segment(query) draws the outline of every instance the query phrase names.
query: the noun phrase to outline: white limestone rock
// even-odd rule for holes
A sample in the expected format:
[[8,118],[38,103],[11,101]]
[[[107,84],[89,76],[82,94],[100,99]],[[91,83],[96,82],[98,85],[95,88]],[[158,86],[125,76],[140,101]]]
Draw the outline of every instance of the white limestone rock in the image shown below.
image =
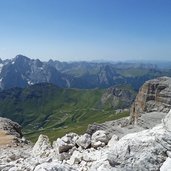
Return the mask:
[[160,167],[165,160],[166,158],[166,153],[167,149],[171,149],[171,145],[169,144],[171,139],[170,133],[169,135],[167,131],[167,130],[164,129],[162,125],[158,125],[152,129],[143,131],[137,133],[129,134],[120,139],[117,143],[113,144],[110,149],[110,162],[113,163],[118,163],[119,166],[123,169],[138,171],[140,170],[147,171],[159,170]]
[[108,143],[109,139],[109,137],[108,137],[106,132],[102,130],[99,130],[97,131],[92,135],[91,140],[91,146],[95,148],[99,147],[103,147],[104,146]]
[[171,158],[171,151],[167,151],[167,156]]
[[76,164],[82,163],[81,162],[83,158],[83,154],[82,153],[78,151],[74,151],[69,161],[67,162],[71,165]]
[[[50,144],[49,140],[47,136],[41,135],[33,148],[33,149],[29,146],[21,148],[21,147],[10,148],[4,149],[0,149],[0,170],[5,171],[20,171],[24,170],[33,171],[46,171],[44,170],[53,171],[57,170],[64,171],[73,170],[82,171],[141,171],[153,171],[157,170],[166,171],[170,171],[171,159],[170,160],[171,152],[171,143],[170,120],[170,111],[162,124],[158,125],[151,129],[146,130],[136,133],[128,134],[119,140],[117,136],[113,135],[112,139],[108,142],[109,139],[105,132],[101,131],[97,131],[92,137],[93,142],[96,146],[96,148],[91,147],[86,149],[81,146],[78,147],[77,144],[79,138],[77,134],[72,133],[65,136],[61,138],[54,142],[54,148],[59,152],[54,155],[53,150]],[[60,155],[61,159],[55,159],[59,157]],[[103,143],[105,146],[101,147]],[[85,134],[84,137],[86,139]]]
[[118,136],[114,134],[110,140],[109,139],[108,146],[110,147],[117,143],[119,139],[119,137]]
[[32,151],[32,155],[35,157],[42,157],[40,158],[48,157],[50,154],[52,149],[48,136],[44,135],[41,134],[38,139],[34,146]]
[[76,144],[76,142],[79,136],[77,134],[73,133],[68,133],[70,134],[67,134],[61,138],[58,138],[55,142],[54,140],[53,146],[55,149],[57,153],[61,153],[66,152],[70,149],[74,147]]
[[76,142],[77,145],[85,149],[89,147],[91,143],[91,136],[88,134],[83,134],[85,135],[81,135]]

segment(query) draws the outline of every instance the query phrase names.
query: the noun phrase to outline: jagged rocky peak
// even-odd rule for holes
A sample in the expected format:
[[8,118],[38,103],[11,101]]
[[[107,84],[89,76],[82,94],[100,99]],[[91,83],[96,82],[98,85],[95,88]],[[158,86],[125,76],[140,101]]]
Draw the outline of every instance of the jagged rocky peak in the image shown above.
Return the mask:
[[138,119],[143,113],[154,112],[154,111],[167,113],[171,108],[171,78],[169,77],[160,77],[155,79],[147,81],[146,81],[140,89],[132,106],[130,112],[131,110],[131,114],[130,114],[132,123],[133,122],[137,122]]
[[23,55],[20,54],[16,56],[13,60],[15,62],[22,62],[20,63],[28,61],[31,59]]

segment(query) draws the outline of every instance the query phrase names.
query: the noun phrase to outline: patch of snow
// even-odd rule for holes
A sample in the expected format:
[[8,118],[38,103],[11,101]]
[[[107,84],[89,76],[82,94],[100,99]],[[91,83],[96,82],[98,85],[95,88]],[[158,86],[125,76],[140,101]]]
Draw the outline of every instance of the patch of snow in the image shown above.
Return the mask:
[[28,85],[33,85],[34,83],[29,80],[28,79],[28,83],[27,81]]

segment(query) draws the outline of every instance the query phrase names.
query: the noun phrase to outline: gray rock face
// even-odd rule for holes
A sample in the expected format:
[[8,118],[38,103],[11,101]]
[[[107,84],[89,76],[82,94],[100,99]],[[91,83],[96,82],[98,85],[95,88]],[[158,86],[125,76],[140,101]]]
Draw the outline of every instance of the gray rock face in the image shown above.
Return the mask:
[[9,119],[0,117],[0,130],[6,131],[7,134],[16,136],[17,138],[21,138],[22,136],[21,127],[18,123],[14,122]]
[[39,60],[38,59],[34,60],[31,59],[22,55],[17,55],[16,57],[11,60],[9,60],[3,61],[3,66],[1,70],[0,71],[0,88],[3,89],[7,89],[15,87],[21,87],[21,88],[38,83],[46,82],[55,84],[59,86],[66,87],[66,81],[62,79],[63,75],[57,70],[53,67],[44,62],[42,62]]
[[158,170],[166,159],[166,153],[167,149],[170,149],[170,136],[167,132],[163,127],[162,125],[159,125],[150,130],[146,130],[138,133],[130,134],[127,135],[122,138],[116,143],[112,146],[111,147],[110,159],[111,163],[118,163],[118,167],[120,167],[124,170],[125,169],[137,171],[141,170],[145,171],[149,171]]
[[138,122],[138,118],[144,113],[154,112],[154,111],[167,113],[170,110],[171,106],[171,78],[169,77],[161,77],[156,79],[150,80],[144,83],[144,84],[140,89],[138,94],[131,108],[131,121],[136,123]]

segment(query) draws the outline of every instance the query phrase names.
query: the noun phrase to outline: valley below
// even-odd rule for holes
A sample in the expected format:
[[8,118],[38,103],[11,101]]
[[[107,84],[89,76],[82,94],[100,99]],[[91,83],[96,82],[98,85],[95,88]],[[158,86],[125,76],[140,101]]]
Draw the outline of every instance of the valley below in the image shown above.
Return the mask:
[[[91,124],[95,122],[101,123],[105,121],[117,119],[129,115],[129,111],[128,108],[132,102],[135,97],[135,92],[129,88],[124,87],[122,88],[115,87],[108,89],[94,89],[90,90],[70,89],[66,89],[60,88],[54,85],[46,83],[41,83],[23,89],[21,88],[15,88],[7,90],[0,92],[0,106],[1,104],[0,112],[2,117],[6,117],[11,119],[17,122],[22,125],[25,136],[34,141],[35,141],[40,133],[46,134],[53,140],[58,136],[62,136],[67,133],[70,132],[82,133],[86,131],[88,124]],[[120,109],[120,112],[117,112],[117,109]]]

